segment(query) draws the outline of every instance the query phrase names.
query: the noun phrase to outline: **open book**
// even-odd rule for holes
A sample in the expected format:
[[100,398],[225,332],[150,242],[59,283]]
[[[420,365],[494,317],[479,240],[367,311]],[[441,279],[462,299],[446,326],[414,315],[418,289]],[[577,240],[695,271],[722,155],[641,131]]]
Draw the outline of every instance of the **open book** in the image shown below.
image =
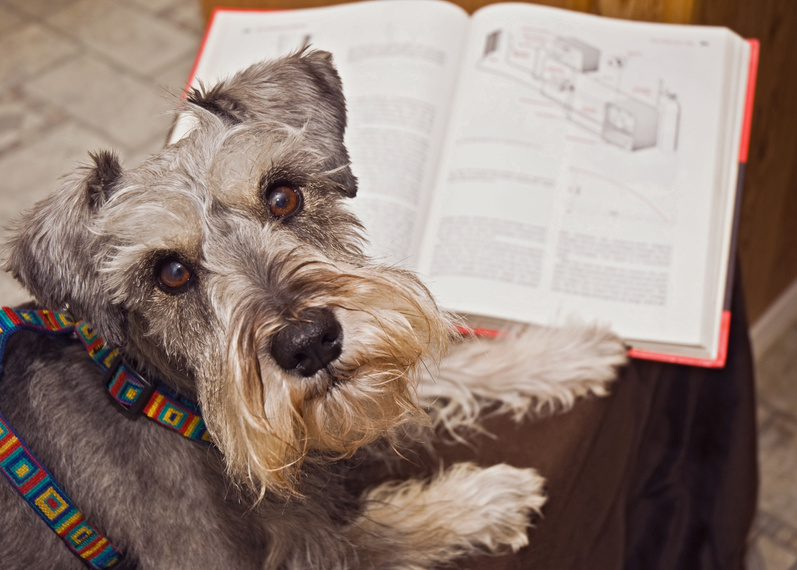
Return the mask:
[[[502,320],[554,324],[573,318],[607,323],[630,344],[632,355],[709,366],[723,366],[729,322],[729,285],[733,270],[733,246],[758,47],[726,29],[623,21],[529,4],[494,4],[471,15],[451,3],[425,0],[382,0],[294,11],[216,10],[189,82],[211,83],[257,61],[293,51],[305,44],[332,52],[343,82],[349,110],[348,147],[361,188],[351,206],[365,223],[373,256],[419,271],[442,306],[470,316],[474,323]],[[191,126],[178,120],[171,139],[181,137]]]

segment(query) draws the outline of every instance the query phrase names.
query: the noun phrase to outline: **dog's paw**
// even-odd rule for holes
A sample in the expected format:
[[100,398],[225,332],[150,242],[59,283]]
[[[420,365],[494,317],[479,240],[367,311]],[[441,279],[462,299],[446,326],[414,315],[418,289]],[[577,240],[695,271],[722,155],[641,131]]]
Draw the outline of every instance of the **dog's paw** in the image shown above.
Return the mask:
[[436,425],[441,425],[453,433],[458,426],[473,426],[485,406],[500,403],[499,413],[510,413],[518,422],[530,412],[537,414],[569,410],[578,398],[590,395],[607,396],[609,384],[616,378],[617,368],[626,362],[626,348],[621,339],[603,326],[569,325],[561,328],[534,327],[493,340],[468,340],[454,347],[443,361],[437,375],[419,385],[419,393],[423,402],[430,410]]
[[446,486],[453,505],[460,505],[451,509],[449,520],[453,531],[465,541],[494,553],[505,552],[507,548],[514,552],[527,545],[529,540],[528,528],[542,517],[541,510],[547,498],[544,479],[533,469],[518,468],[503,464],[482,468],[470,463],[460,463],[453,466],[445,472],[437,482],[441,487]]
[[602,396],[607,394],[607,384],[616,378],[618,368],[627,362],[627,348],[621,339],[609,329],[597,326],[571,325],[558,329],[551,329],[541,337],[545,339],[551,361],[546,363],[550,371],[551,378],[573,386],[577,396],[591,394]]
[[529,544],[528,529],[541,515],[541,509],[546,500],[543,478],[534,470],[518,468],[503,464],[483,468],[471,463],[458,463],[443,471],[429,481],[415,480],[387,482],[370,490],[364,495],[364,509],[360,518],[350,527],[348,538],[357,548],[361,558],[368,561],[368,568],[432,568],[470,554],[489,552],[494,553],[513,552]]

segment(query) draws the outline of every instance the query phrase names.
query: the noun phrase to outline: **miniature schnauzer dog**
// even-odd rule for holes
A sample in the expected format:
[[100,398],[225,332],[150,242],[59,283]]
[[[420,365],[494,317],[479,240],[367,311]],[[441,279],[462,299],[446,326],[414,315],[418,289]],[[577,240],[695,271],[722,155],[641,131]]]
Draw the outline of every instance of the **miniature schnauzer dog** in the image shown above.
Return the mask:
[[[427,439],[475,425],[485,405],[520,418],[542,411],[568,409],[579,396],[603,395],[625,357],[621,341],[600,327],[532,330],[489,341],[453,334],[453,322],[411,272],[376,263],[363,254],[363,229],[345,204],[358,190],[343,140],[347,120],[341,82],[328,53],[304,49],[289,56],[253,66],[212,87],[190,91],[182,109],[196,121],[191,133],[134,169],[124,170],[114,153],[102,151],[17,222],[6,245],[5,267],[32,293],[39,316],[80,320],[74,328],[116,350],[133,374],[197,404],[213,446],[190,441],[144,417],[133,421],[108,398],[108,377],[73,333],[57,336],[24,329],[5,340],[0,391],[0,412],[14,435],[0,441],[0,464],[10,464],[9,440],[25,442],[27,455],[5,470],[11,485],[0,479],[0,567],[10,569],[107,567],[149,569],[433,568],[473,553],[513,552],[527,544],[530,519],[545,503],[544,480],[534,470],[502,465],[453,464],[428,480],[389,481],[353,494],[351,482],[359,477],[354,455],[376,461],[402,460],[390,446],[408,438]],[[78,536],[57,518],[66,496],[88,526]],[[50,494],[35,496],[22,482],[34,469],[53,484]],[[79,542],[95,530],[107,539],[87,554]]]

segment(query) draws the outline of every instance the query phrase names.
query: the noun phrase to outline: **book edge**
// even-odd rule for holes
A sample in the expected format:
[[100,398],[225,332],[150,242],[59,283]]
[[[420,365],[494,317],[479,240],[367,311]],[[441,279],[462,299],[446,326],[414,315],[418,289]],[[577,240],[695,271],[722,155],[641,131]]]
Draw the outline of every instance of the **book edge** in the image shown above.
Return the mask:
[[630,348],[627,355],[632,358],[677,364],[710,368],[723,368],[726,362],[731,319],[731,311],[725,309],[721,315],[720,333],[718,343],[716,357],[710,357],[706,358],[698,357],[692,357],[669,353]]
[[731,244],[729,266],[726,282],[725,307],[720,317],[721,321],[716,358],[702,358],[686,357],[653,351],[647,351],[633,348],[628,351],[629,356],[634,358],[713,368],[722,368],[726,363],[731,317],[731,306],[733,284],[736,268],[735,258],[738,239],[738,228],[741,211],[741,201],[744,178],[748,156],[759,58],[760,42],[756,39],[747,39],[746,41],[750,47],[750,59],[748,63],[748,74],[739,155],[739,173],[737,183],[737,193]]

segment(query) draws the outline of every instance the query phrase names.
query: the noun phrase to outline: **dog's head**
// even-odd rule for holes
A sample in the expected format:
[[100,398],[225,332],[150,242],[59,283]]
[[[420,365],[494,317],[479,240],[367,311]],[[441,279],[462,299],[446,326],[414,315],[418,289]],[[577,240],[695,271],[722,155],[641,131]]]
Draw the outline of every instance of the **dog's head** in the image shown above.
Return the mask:
[[6,266],[45,308],[69,308],[77,318],[88,320],[106,341],[122,348],[129,357],[182,392],[198,398],[211,433],[225,455],[232,475],[262,490],[294,491],[299,467],[309,457],[344,456],[419,414],[411,383],[417,368],[440,354],[447,340],[447,321],[418,280],[408,272],[372,264],[361,252],[361,226],[343,203],[357,192],[343,140],[347,120],[341,84],[328,53],[305,51],[254,66],[213,87],[189,93],[184,111],[193,115],[197,125],[190,134],[136,168],[126,171],[112,152],[92,154],[92,164],[76,171],[60,190],[18,221],[8,246]]

